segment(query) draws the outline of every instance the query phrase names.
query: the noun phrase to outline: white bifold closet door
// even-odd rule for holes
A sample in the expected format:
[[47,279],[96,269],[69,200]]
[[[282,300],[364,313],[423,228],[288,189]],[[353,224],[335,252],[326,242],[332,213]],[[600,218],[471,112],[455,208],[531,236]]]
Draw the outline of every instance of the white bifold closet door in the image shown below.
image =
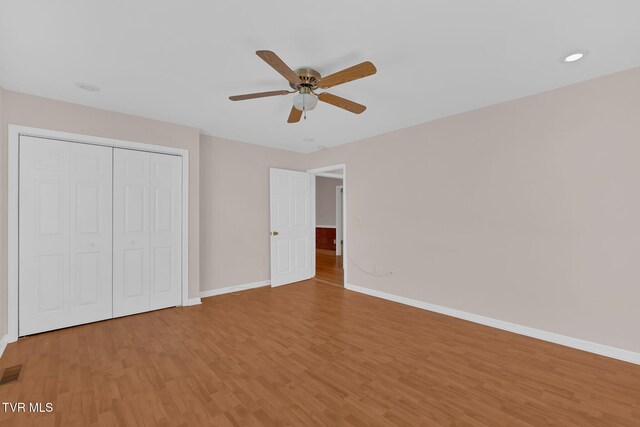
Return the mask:
[[112,148],[20,136],[19,211],[20,258],[19,279],[19,335],[26,335],[106,319],[112,317],[112,198]]
[[114,222],[113,309],[114,317],[123,316],[177,305],[181,305],[181,242],[182,166],[180,157],[125,149],[114,149]]

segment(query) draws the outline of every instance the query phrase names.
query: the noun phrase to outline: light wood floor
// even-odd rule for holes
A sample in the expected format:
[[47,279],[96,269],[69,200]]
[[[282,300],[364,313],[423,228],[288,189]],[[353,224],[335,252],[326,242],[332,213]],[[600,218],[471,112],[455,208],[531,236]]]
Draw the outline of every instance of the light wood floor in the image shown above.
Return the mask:
[[313,280],[273,289],[263,288],[204,299],[201,306],[169,309],[31,336],[8,346],[0,362],[2,368],[24,362],[24,372],[21,381],[0,386],[0,402],[53,402],[56,410],[50,414],[0,414],[0,425],[203,425],[226,426],[265,425],[403,425],[488,425],[519,426],[552,424],[566,426],[640,425],[640,367],[352,292]]
[[344,274],[342,256],[336,256],[336,251],[320,249],[316,249],[316,274],[315,279],[326,284],[329,284],[342,287],[344,286]]

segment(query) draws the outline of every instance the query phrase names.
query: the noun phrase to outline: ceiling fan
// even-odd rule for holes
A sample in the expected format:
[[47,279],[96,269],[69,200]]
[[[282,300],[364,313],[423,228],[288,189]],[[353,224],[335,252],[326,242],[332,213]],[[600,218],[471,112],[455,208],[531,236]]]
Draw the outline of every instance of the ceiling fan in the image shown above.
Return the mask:
[[230,96],[229,100],[236,101],[297,93],[293,99],[293,104],[287,123],[295,123],[300,121],[302,114],[309,110],[313,110],[317,104],[318,100],[341,108],[356,114],[360,114],[366,110],[366,106],[354,102],[326,92],[318,94],[314,91],[319,88],[325,89],[375,74],[377,70],[371,62],[366,61],[325,77],[315,70],[310,68],[299,68],[294,71],[283,62],[274,52],[266,50],[260,50],[255,53],[285,78],[293,90],[281,90]]

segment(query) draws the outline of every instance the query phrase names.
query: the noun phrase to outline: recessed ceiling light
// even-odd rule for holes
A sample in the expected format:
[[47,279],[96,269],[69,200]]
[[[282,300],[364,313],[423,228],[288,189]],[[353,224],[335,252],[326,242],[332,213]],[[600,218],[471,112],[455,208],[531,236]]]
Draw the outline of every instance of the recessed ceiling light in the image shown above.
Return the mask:
[[567,56],[564,58],[564,62],[569,63],[575,62],[580,60],[584,58],[585,54],[586,53],[581,52],[577,52]]
[[319,145],[318,147],[317,145],[318,150],[327,150],[328,148],[328,147],[323,145]]
[[100,90],[101,89],[97,86],[91,84],[80,82],[79,82],[75,84],[78,88],[88,91],[92,92],[96,92]]

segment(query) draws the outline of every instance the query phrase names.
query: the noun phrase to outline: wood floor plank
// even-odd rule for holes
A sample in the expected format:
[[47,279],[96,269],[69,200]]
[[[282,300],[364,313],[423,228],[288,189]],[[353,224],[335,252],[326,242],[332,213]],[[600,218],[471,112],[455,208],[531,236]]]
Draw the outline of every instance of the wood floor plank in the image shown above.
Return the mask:
[[24,364],[21,380],[0,386],[0,402],[53,402],[55,411],[49,414],[0,413],[0,425],[82,425],[86,426],[137,425],[185,426],[190,425],[242,426],[251,425],[489,425],[519,426],[558,425],[640,425],[640,366],[619,361],[351,292],[323,281],[313,280],[276,288],[264,288],[206,298],[201,306],[173,308],[26,337],[8,346],[0,362],[0,368]]

